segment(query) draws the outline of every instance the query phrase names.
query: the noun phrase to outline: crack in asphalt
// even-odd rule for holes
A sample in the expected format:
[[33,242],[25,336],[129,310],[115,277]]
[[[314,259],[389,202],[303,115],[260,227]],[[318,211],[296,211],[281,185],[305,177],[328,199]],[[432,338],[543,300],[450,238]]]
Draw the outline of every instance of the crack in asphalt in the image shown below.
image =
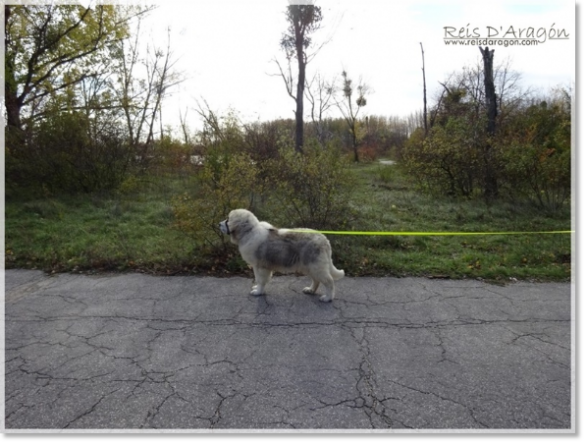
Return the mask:
[[474,409],[469,406],[468,405],[450,398],[433,392],[420,389],[403,384],[397,381],[390,381],[393,383],[409,390],[425,395],[430,395],[439,399],[442,401],[450,402],[456,405],[461,407],[466,410],[475,423],[476,423],[482,428],[490,428],[490,426],[484,423],[477,418],[475,414]]
[[[67,429],[71,427],[74,423],[89,415],[94,412],[96,408],[100,405],[103,400],[114,393],[121,389],[117,388],[108,393],[103,395],[91,406],[85,411],[79,414],[74,418],[63,426],[63,429]],[[59,398],[59,396],[56,397]]]
[[372,429],[383,427],[388,428],[396,427],[396,423],[402,428],[411,428],[386,412],[390,411],[396,413],[395,409],[387,409],[385,402],[391,400],[400,400],[394,396],[382,397],[378,394],[378,390],[376,379],[376,374],[371,361],[371,347],[368,338],[368,327],[358,328],[350,329],[350,334],[355,341],[359,348],[361,358],[358,367],[355,371],[357,375],[355,387],[357,394],[355,398],[343,400],[336,403],[327,404],[320,400],[321,408],[334,407],[342,405],[362,411],[368,419]]
[[443,328],[439,327],[430,330],[435,336],[439,342],[435,345],[440,348],[441,352],[440,359],[436,363],[439,364],[446,362],[452,363],[454,364],[458,364],[458,362],[454,360],[447,357],[448,351],[444,343],[444,339],[441,332]]
[[[459,319],[451,321],[405,322],[391,322],[382,320],[359,318],[349,320],[345,319],[323,322],[293,322],[281,323],[241,321],[230,318],[213,320],[179,319],[165,320],[158,318],[150,318],[122,316],[90,316],[46,317],[39,319],[13,319],[5,322],[25,322],[36,323],[40,321],[45,322],[52,322],[68,320],[93,319],[118,319],[141,322],[157,322],[186,324],[184,327],[175,327],[175,331],[199,325],[214,327],[233,326],[242,326],[254,328],[281,328],[288,329],[311,328],[318,328],[332,326],[350,326],[355,325],[357,329],[364,326],[373,327],[383,327],[403,329],[422,329],[467,326],[499,324],[534,323],[569,323],[571,319],[555,319],[537,318],[515,319]],[[158,329],[146,325],[146,328]]]

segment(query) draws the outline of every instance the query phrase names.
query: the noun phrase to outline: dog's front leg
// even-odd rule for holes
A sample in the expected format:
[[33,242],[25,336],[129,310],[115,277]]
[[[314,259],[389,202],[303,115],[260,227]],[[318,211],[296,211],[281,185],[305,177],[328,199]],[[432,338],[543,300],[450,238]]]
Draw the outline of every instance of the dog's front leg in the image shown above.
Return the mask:
[[250,293],[251,295],[258,296],[264,294],[264,288],[268,282],[272,274],[270,270],[258,267],[253,267],[254,274],[255,278],[255,286],[254,284]]

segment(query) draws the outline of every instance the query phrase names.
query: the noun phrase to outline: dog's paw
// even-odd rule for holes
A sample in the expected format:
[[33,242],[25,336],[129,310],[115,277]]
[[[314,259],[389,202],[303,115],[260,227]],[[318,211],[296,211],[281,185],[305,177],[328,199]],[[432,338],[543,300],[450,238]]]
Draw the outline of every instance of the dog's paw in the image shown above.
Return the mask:
[[303,293],[308,294],[315,294],[315,291],[310,287],[306,287],[302,289]]
[[264,291],[262,291],[257,288],[253,288],[251,292],[250,291],[250,295],[257,296],[263,295],[264,293]]
[[332,300],[331,296],[324,294],[318,299],[322,302],[331,302]]

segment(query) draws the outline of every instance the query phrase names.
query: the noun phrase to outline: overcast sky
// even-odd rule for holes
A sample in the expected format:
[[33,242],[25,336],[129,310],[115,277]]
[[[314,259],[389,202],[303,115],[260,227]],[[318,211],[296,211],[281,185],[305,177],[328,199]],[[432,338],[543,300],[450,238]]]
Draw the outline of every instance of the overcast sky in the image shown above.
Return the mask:
[[[327,78],[339,77],[343,69],[357,82],[360,76],[372,89],[364,113],[369,115],[404,116],[422,109],[422,62],[419,42],[424,46],[428,101],[432,98],[449,75],[482,60],[477,44],[448,46],[444,37],[507,37],[509,43],[516,37],[537,39],[540,43],[534,46],[494,44],[496,65],[508,60],[512,69],[521,73],[524,85],[547,91],[559,85],[570,86],[574,84],[575,64],[575,2],[570,0],[493,0],[489,2],[462,0],[353,0],[316,0],[323,13],[322,29],[313,37],[316,44],[327,42],[308,66],[308,78],[318,72]],[[294,102],[287,94],[274,59],[284,60],[278,43],[287,26],[285,13],[288,0],[164,0],[143,26],[151,42],[163,46],[167,27],[171,28],[171,42],[178,69],[186,79],[165,103],[164,118],[166,124],[178,124],[179,113],[187,111],[189,121],[199,120],[193,110],[197,100],[206,100],[212,109],[221,113],[232,107],[244,121],[293,118]],[[550,39],[554,36],[569,38]]]

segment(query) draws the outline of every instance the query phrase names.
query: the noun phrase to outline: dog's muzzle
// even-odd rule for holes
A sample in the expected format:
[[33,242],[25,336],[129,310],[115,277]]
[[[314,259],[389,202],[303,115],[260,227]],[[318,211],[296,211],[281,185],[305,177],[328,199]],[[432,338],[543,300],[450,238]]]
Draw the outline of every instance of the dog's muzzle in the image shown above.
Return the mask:
[[222,221],[219,223],[219,227],[221,232],[227,235],[231,235],[230,230],[228,225],[228,221],[227,219],[223,221]]

